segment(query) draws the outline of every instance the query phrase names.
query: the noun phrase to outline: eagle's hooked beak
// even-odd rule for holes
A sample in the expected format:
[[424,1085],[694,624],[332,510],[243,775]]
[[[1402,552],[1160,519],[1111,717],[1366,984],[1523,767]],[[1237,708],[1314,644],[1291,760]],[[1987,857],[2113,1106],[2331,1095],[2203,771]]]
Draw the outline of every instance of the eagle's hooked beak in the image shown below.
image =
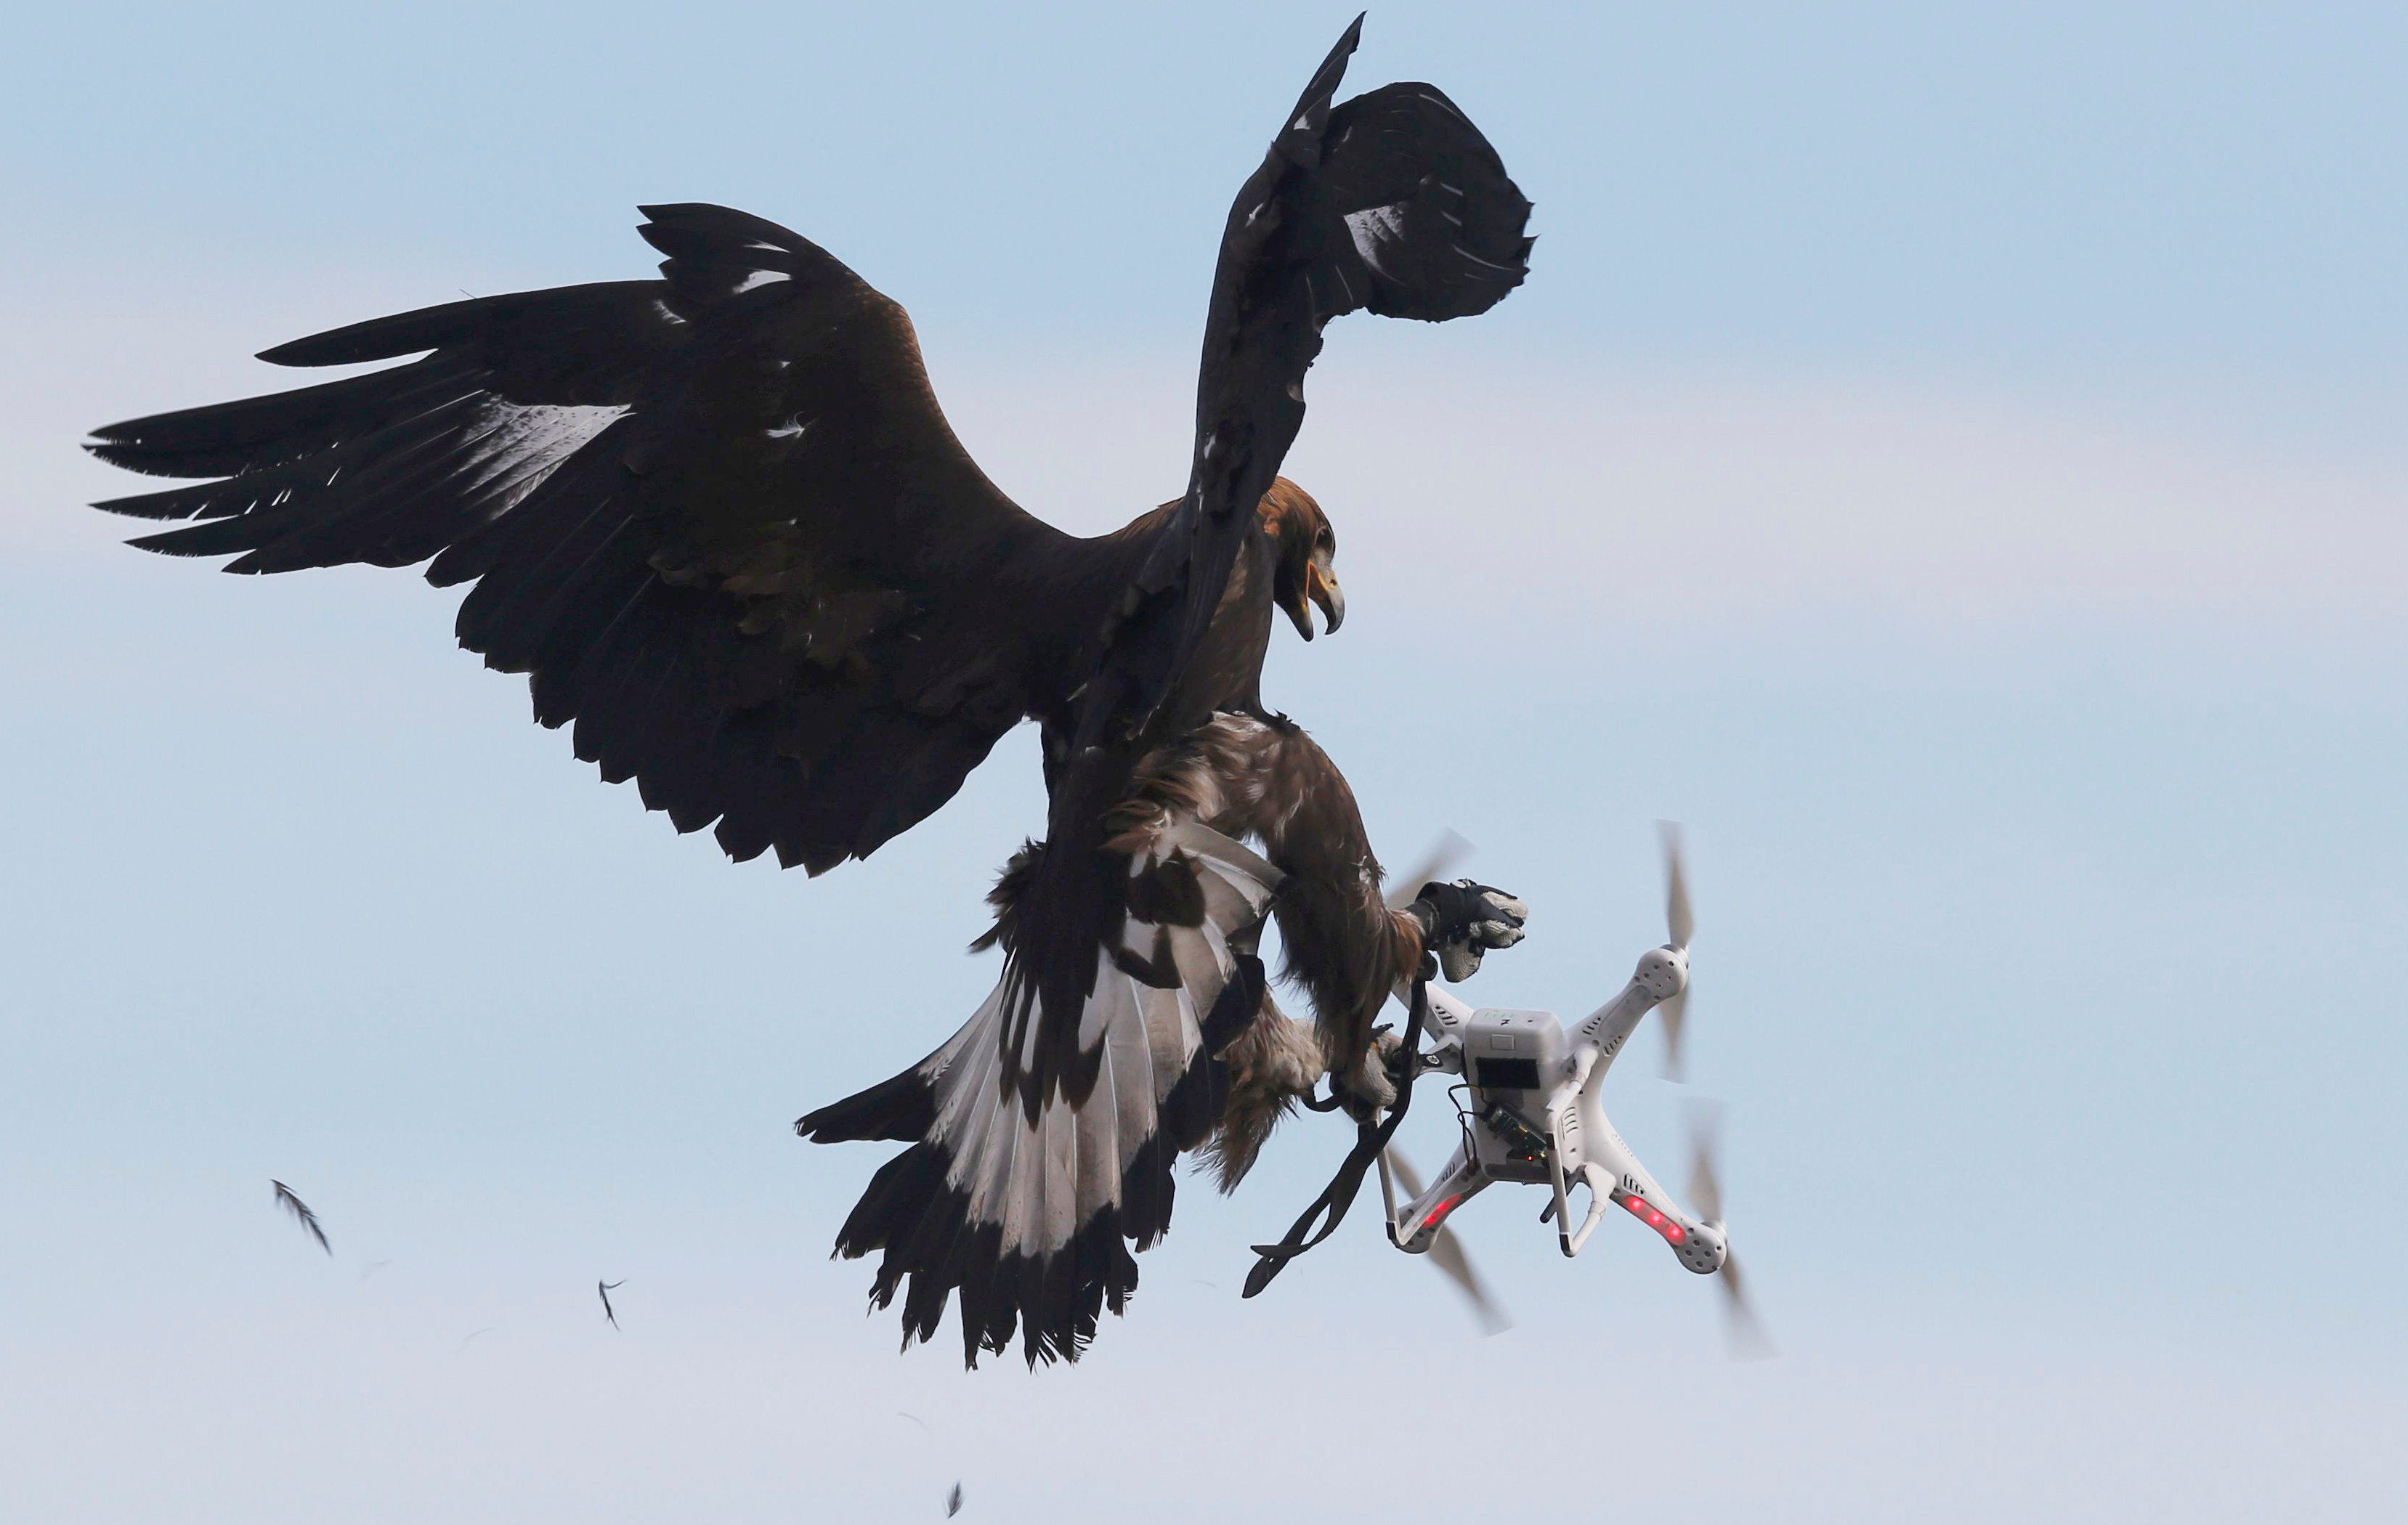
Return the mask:
[[1303,589],[1284,603],[1283,607],[1302,638],[1311,642],[1315,634],[1308,599],[1321,607],[1326,631],[1335,633],[1342,623],[1345,610],[1344,598],[1332,568],[1330,552],[1314,551],[1308,567]]

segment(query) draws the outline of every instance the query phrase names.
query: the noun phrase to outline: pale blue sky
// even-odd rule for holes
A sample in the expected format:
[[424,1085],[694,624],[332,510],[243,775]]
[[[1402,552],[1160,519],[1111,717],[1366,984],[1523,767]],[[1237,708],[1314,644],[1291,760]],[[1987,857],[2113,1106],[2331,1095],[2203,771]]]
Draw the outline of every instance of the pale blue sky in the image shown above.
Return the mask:
[[[1334,327],[1292,469],[1338,518],[1351,619],[1335,640],[1276,648],[1268,688],[1344,764],[1392,861],[1452,823],[1537,910],[1530,939],[1465,991],[1478,1001],[1585,1010],[1660,934],[1651,821],[1689,822],[1699,912],[1695,1089],[1730,1101],[1729,1209],[1784,1360],[1724,1365],[1706,1286],[1611,1223],[1577,1262],[1501,1192],[1457,1220],[1521,1322],[1483,1343],[1432,1276],[1359,1219],[1253,1304],[1233,1295],[1249,1257],[1316,1190],[1344,1140],[1321,1118],[1292,1123],[1234,1201],[1191,1184],[1133,1307],[1076,1372],[960,1374],[950,1344],[903,1359],[825,1246],[881,1150],[806,1148],[789,1119],[921,1055],[966,1017],[994,971],[963,956],[992,867],[1040,817],[1033,748],[1015,737],[939,819],[822,881],[722,862],[526,724],[523,690],[450,648],[451,598],[393,572],[239,580],[130,552],[81,502],[127,488],[71,449],[85,426],[280,383],[248,353],[316,328],[454,294],[643,273],[637,200],[729,200],[817,237],[911,309],[956,427],[1006,490],[1065,525],[1096,529],[1178,490],[1204,287],[1226,200],[1349,8],[896,8],[515,7],[122,8],[16,21],[1,114],[4,493],[0,904],[10,971],[0,1045],[0,1514],[54,1520],[935,1518],[956,1475],[978,1518],[1224,1519],[1307,1493],[1334,1518],[1436,1518],[1493,1503],[1500,1465],[1554,1497],[1713,1519],[2388,1518],[2403,1511],[2408,984],[2406,213],[2408,23],[2395,7],[1959,6],[1375,7],[1351,80],[1434,79],[1484,125],[1539,208],[1531,283],[1479,323]],[[1504,1390],[1563,1426],[1501,1459],[1398,1443],[1415,1412],[1465,1415]],[[1609,1109],[1661,1175],[1684,1176],[1676,1102],[1647,1037],[1612,1078]],[[331,1262],[267,1206],[273,1175],[320,1207]],[[615,1335],[591,1294],[624,1276]]]

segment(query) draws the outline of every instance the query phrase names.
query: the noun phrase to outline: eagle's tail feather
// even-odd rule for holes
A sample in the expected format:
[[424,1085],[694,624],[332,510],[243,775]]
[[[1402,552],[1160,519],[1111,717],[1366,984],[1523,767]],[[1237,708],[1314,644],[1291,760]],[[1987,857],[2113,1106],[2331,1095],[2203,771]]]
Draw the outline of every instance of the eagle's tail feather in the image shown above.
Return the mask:
[[[836,1252],[849,1259],[883,1251],[870,1291],[873,1306],[889,1307],[900,1293],[904,1345],[932,1338],[956,1290],[967,1361],[1008,1349],[1016,1332],[1029,1363],[1079,1357],[1106,1310],[1122,1313],[1139,1280],[1134,1254],[1158,1241],[1169,1224],[1177,1155],[1204,1142],[1226,1104],[1224,1052],[1263,1009],[1265,973],[1251,945],[1280,876],[1245,848],[1189,822],[1170,823],[1131,855],[1132,905],[1186,907],[1181,919],[1151,921],[1131,911],[1114,945],[1098,949],[1094,985],[1078,1026],[1076,1062],[1051,1067],[1059,1078],[1030,1108],[1028,1049],[1044,1038],[1020,978],[1009,972],[960,1033],[913,1069],[799,1119],[796,1131],[817,1141],[898,1137],[916,1141],[879,1170],[838,1233]],[[1182,893],[1150,893],[1135,880],[1174,880]]]

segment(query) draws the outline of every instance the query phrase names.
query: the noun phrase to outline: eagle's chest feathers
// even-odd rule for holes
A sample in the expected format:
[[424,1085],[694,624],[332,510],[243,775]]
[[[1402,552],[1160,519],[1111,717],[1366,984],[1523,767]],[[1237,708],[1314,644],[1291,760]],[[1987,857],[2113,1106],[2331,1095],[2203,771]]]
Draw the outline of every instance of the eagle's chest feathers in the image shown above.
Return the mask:
[[1153,749],[1140,762],[1121,805],[1108,817],[1109,848],[1133,858],[1154,850],[1180,821],[1191,822],[1240,842],[1253,836],[1273,844],[1283,833],[1297,791],[1282,788],[1283,733],[1275,726],[1249,714],[1224,710],[1177,740]]

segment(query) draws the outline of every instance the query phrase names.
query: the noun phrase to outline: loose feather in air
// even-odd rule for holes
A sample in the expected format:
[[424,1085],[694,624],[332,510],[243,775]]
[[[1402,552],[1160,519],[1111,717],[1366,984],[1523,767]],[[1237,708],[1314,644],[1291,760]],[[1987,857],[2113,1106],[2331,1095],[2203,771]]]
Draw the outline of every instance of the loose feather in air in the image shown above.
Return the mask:
[[606,1317],[614,1330],[619,1328],[616,1321],[614,1309],[608,1295],[609,1291],[624,1285],[624,1281],[614,1283],[607,1283],[597,1280],[597,1291],[606,1312]]
[[331,1257],[331,1246],[314,1212],[287,1186],[280,1180],[271,1180],[276,1202],[293,1215],[296,1219],[316,1240],[322,1249]]
[[946,1514],[949,1518],[958,1514],[963,1504],[963,1490],[961,1483],[957,1481],[953,1487],[948,1497]]

